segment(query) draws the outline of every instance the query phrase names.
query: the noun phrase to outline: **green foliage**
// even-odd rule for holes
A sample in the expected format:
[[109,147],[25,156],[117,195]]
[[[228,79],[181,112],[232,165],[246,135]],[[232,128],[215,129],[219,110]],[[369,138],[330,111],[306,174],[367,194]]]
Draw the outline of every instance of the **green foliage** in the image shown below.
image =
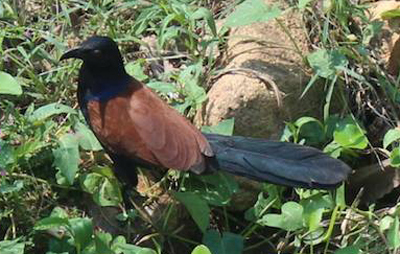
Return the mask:
[[282,214],[267,214],[262,217],[258,222],[260,224],[265,226],[281,228],[287,231],[293,231],[299,229],[303,227],[303,207],[299,204],[295,202],[288,202],[283,204],[281,210],[282,208]]
[[191,253],[192,254],[212,254],[208,248],[204,245],[198,245],[198,247],[197,245]]
[[16,239],[11,241],[7,240],[0,241],[0,252],[3,254],[24,254],[25,244],[24,242],[20,242],[20,239]]
[[202,232],[205,232],[209,225],[210,208],[209,207],[207,203],[202,197],[197,194],[190,192],[176,192],[175,194],[174,192],[174,197],[178,200],[183,203],[198,226]]
[[[371,146],[367,132],[369,125],[354,108],[361,108],[348,98],[351,94],[368,95],[359,99],[367,104],[382,101],[396,105],[400,102],[397,82],[387,78],[372,46],[376,38],[382,34],[383,21],[368,21],[365,8],[354,1],[319,1],[300,0],[287,9],[258,0],[239,1],[239,6],[191,0],[123,1],[60,1],[55,5],[50,1],[35,1],[19,4],[6,0],[0,3],[0,95],[0,234],[4,239],[0,244],[0,253],[72,253],[148,254],[167,253],[177,245],[176,253],[212,254],[233,253],[252,253],[255,248],[268,246],[276,248],[275,252],[287,253],[285,248],[278,250],[278,246],[290,246],[290,252],[303,253],[376,253],[386,248],[394,252],[399,246],[398,215],[369,210],[363,211],[347,206],[344,197],[344,186],[340,187],[334,195],[324,191],[289,190],[285,188],[266,184],[260,187],[257,201],[243,214],[227,209],[236,195],[246,198],[234,177],[222,173],[200,176],[171,173],[155,184],[171,194],[185,206],[198,228],[187,230],[186,221],[179,222],[179,229],[169,230],[169,223],[177,216],[172,205],[158,215],[163,224],[161,228],[143,215],[160,194],[139,197],[147,200],[144,211],[134,209],[124,197],[120,184],[115,177],[98,141],[85,123],[77,108],[75,96],[77,69],[81,63],[58,64],[59,57],[66,49],[76,45],[75,38],[85,38],[93,34],[107,35],[117,40],[127,63],[126,71],[144,82],[183,114],[192,118],[205,101],[209,82],[224,61],[214,54],[216,48],[223,52],[228,28],[275,20],[287,34],[286,26],[279,20],[290,9],[298,9],[303,13],[313,50],[304,59],[313,74],[302,95],[316,86],[324,85],[326,93],[323,120],[306,116],[287,124],[282,140],[319,147],[334,157],[346,158],[351,164],[357,164],[359,155]],[[123,236],[106,233],[94,227],[95,221],[88,217],[90,208],[82,196],[88,196],[100,207],[109,206],[118,207],[118,228],[125,232]],[[399,131],[393,125],[383,138],[383,154],[390,158],[392,167],[400,167]],[[234,118],[201,129],[206,132],[232,135],[234,128]],[[387,122],[396,123],[393,108],[379,105],[371,108],[389,112]],[[145,244],[158,251],[129,244],[136,241]],[[227,17],[223,28],[216,27],[217,19]],[[385,19],[395,17],[398,13],[391,11],[383,14]],[[342,109],[335,109],[338,115],[331,115],[334,100],[336,106],[344,105]],[[156,37],[154,45],[143,42],[151,36]],[[189,231],[194,233],[197,239],[190,239]],[[186,252],[179,248],[184,245],[188,248]],[[389,244],[382,249],[383,241]],[[198,245],[201,238],[204,245]]]
[[121,236],[113,237],[111,234],[103,232],[95,231],[91,219],[78,217],[68,218],[65,211],[58,207],[57,206],[49,217],[42,219],[36,223],[34,229],[38,231],[46,231],[58,229],[62,231],[65,230],[64,234],[56,239],[51,239],[49,243],[49,252],[60,253],[70,253],[71,249],[75,249],[77,253],[104,253],[115,254],[119,253],[128,254],[155,254],[156,252],[147,248],[143,248],[130,244],[126,243],[125,237]]
[[227,26],[233,27],[238,26],[243,26],[258,22],[267,22],[273,19],[278,17],[282,15],[282,10],[276,5],[268,5],[261,0],[246,0],[236,8],[236,10],[229,15],[225,24]]
[[213,230],[209,230],[204,234],[203,238],[203,242],[209,249],[213,254],[241,254],[244,248],[243,241],[243,237],[239,235],[228,232],[223,232],[221,236],[217,231]]
[[22,89],[18,81],[9,74],[5,72],[1,72],[0,70],[0,94],[20,95],[22,94]]

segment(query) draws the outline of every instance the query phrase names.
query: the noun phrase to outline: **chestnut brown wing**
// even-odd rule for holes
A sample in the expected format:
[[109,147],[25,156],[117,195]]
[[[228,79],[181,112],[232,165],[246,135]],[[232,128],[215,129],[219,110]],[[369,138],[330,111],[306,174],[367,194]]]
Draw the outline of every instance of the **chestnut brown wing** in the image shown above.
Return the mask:
[[[208,142],[199,130],[198,130],[186,119],[162,100],[148,88],[142,85],[140,88],[133,92],[130,101],[129,115],[133,122],[135,131],[162,166],[182,170],[191,170],[197,173],[203,172],[205,168],[205,160],[204,155],[209,156],[214,155]],[[138,154],[140,157],[140,150]]]

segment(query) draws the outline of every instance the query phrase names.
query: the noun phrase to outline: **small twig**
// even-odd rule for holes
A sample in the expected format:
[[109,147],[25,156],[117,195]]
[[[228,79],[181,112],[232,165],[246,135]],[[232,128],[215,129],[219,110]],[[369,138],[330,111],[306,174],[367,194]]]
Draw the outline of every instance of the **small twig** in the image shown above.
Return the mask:
[[212,78],[217,79],[226,74],[231,73],[241,73],[250,74],[250,76],[254,77],[260,80],[265,84],[271,86],[273,90],[274,91],[278,106],[281,107],[282,105],[282,98],[281,96],[282,92],[281,92],[276,84],[271,77],[267,74],[261,73],[257,71],[247,68],[229,68],[231,69],[227,69],[219,71],[219,72]]

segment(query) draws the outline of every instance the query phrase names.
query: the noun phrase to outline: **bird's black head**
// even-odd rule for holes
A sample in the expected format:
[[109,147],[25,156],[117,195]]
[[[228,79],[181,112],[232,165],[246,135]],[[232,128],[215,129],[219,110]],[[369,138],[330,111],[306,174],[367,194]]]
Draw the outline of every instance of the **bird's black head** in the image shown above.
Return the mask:
[[122,57],[119,50],[117,45],[112,39],[108,37],[98,36],[93,36],[83,42],[77,47],[69,50],[61,56],[60,61],[66,59],[73,58],[77,58],[83,60],[85,67],[92,71],[98,72],[111,71],[116,72],[120,71],[124,71],[124,67]]

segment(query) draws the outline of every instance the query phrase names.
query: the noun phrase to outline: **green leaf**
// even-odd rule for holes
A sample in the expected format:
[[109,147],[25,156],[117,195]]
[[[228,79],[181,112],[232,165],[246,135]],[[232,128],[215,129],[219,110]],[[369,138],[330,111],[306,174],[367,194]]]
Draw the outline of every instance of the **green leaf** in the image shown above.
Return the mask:
[[95,245],[95,249],[96,249],[95,253],[108,254],[115,254],[115,252],[111,249],[110,244],[112,240],[112,238],[111,234],[103,232],[97,232],[95,235],[94,239]]
[[192,192],[197,194],[200,196],[210,204],[217,206],[222,206],[228,204],[231,199],[232,195],[237,192],[239,188],[237,183],[234,178],[230,175],[222,172],[216,172],[218,173],[207,175],[197,176],[193,176],[186,180],[184,186],[186,191]]
[[368,45],[373,38],[381,33],[384,22],[383,22],[379,20],[374,20],[367,24],[367,25],[363,31],[363,43],[364,45]]
[[398,147],[397,147],[391,151],[390,156],[390,165],[394,167],[400,167],[400,148]]
[[387,237],[389,245],[392,249],[398,249],[400,246],[400,237],[399,224],[399,220],[398,216],[396,216],[390,228],[387,233]]
[[212,133],[217,134],[230,136],[233,134],[234,128],[234,118],[229,118],[231,119],[227,119],[223,120],[216,125],[212,126],[202,126],[202,131],[208,133]]
[[126,72],[130,75],[131,75],[140,81],[144,81],[148,79],[148,76],[144,73],[141,61],[139,60],[137,61],[128,63],[125,67]]
[[354,245],[352,246],[348,246],[344,248],[338,250],[333,253],[335,254],[357,254],[361,253],[361,251],[359,247]]
[[335,75],[338,67],[343,67],[347,66],[348,62],[347,58],[337,50],[332,50],[320,49],[316,51],[311,53],[306,57],[311,67],[316,73],[319,77],[328,78],[332,79]]
[[[78,250],[82,250],[92,242],[93,233],[93,229],[92,220],[87,218],[73,218],[69,220],[70,227],[69,228],[73,236],[75,245]],[[77,252],[80,253],[80,251]]]
[[187,96],[187,100],[188,99],[193,103],[191,104],[197,107],[197,108],[201,106],[201,105],[207,98],[207,96],[204,88],[198,85],[199,80],[199,76],[202,71],[202,62],[200,61],[195,64],[188,66],[185,70],[180,73],[179,77],[180,81],[184,84],[184,91]]
[[55,207],[52,211],[50,215],[50,217],[55,217],[68,219],[68,215],[66,211],[60,207]]
[[4,168],[3,169],[9,168],[7,166],[15,162],[14,150],[12,146],[4,141],[2,140],[0,140],[0,168]]
[[98,151],[102,150],[102,147],[92,131],[84,124],[80,122],[78,122],[74,127],[79,144],[82,149],[92,151]]
[[20,85],[16,79],[9,74],[5,72],[0,71],[0,94],[19,95],[23,94],[22,93],[22,89]]
[[298,128],[298,132],[299,138],[303,138],[306,140],[307,144],[318,144],[324,142],[325,138],[325,133],[324,128],[321,122],[316,119],[312,117],[301,117],[294,123]]
[[261,22],[266,22],[281,16],[282,10],[276,5],[267,5],[264,1],[260,0],[247,0],[238,6],[234,12],[229,15],[225,24],[225,25],[230,27],[250,25],[251,24]]
[[264,226],[274,227],[283,229],[287,231],[294,231],[298,229],[303,228],[303,207],[299,204],[295,202],[288,202],[284,204],[281,209],[283,213],[279,214],[267,214],[262,217],[258,222],[260,224]]
[[17,192],[23,188],[23,181],[21,180],[16,180],[11,184],[7,184],[9,183],[4,182],[0,184],[0,194],[6,194],[10,193]]
[[246,211],[245,216],[246,219],[250,221],[256,221],[262,217],[271,207],[280,208],[281,206],[280,195],[283,189],[282,187],[277,186],[270,184],[268,184],[266,188],[267,188],[268,197],[266,198],[264,197],[264,193],[262,192],[259,193],[257,201],[253,207]]
[[194,250],[190,253],[193,254],[212,254],[208,248],[204,245],[200,245],[196,246]]
[[388,216],[383,217],[379,223],[379,228],[382,233],[387,230],[390,229],[391,225],[393,224],[394,218],[390,216],[386,215]]
[[323,150],[323,152],[328,154],[332,157],[335,158],[339,158],[343,150],[343,147],[341,145],[334,141],[332,141],[332,142],[325,146]]
[[186,208],[189,212],[193,219],[196,223],[202,232],[205,232],[209,225],[210,208],[209,207],[207,203],[203,198],[196,194],[191,192],[174,192],[173,194],[176,199],[182,203],[183,203]]
[[309,3],[313,1],[314,0],[299,0],[298,7],[300,9],[304,9]]
[[394,142],[400,140],[400,129],[395,128],[388,131],[386,133],[383,140],[383,148],[387,149],[388,146]]
[[59,169],[62,174],[66,179],[68,184],[72,185],[77,171],[78,171],[78,167],[80,159],[79,152],[78,144],[76,136],[72,134],[66,134],[60,138],[60,145],[58,149],[53,150],[54,161],[54,165]]
[[157,252],[151,249],[147,248],[140,247],[135,245],[125,243],[121,243],[116,245],[116,251],[117,249],[119,254],[120,250],[123,254],[157,254]]
[[93,196],[94,200],[98,205],[103,206],[118,206],[118,204],[122,202],[122,195],[119,186],[118,182],[115,180],[111,180],[107,178],[103,178],[103,181],[99,189],[95,192]]
[[57,228],[64,226],[67,227],[69,226],[69,222],[67,218],[53,217],[48,217],[43,219],[42,219],[35,224],[34,229],[37,230],[45,230]]
[[150,82],[146,84],[147,86],[156,91],[164,94],[173,93],[177,92],[178,91],[177,87],[173,84],[164,82],[160,82],[156,81],[154,82]]
[[212,13],[207,9],[203,7],[200,7],[189,17],[194,20],[203,18],[207,21],[207,25],[208,25],[211,31],[216,38],[217,34],[217,31],[214,19]]
[[222,236],[215,230],[208,230],[203,237],[203,243],[208,247],[212,254],[242,254],[244,246],[243,241],[243,236],[239,235],[228,232],[223,232]]
[[390,10],[380,13],[382,14],[380,15],[382,19],[389,19],[396,18],[400,17],[400,9],[396,9],[398,8]]
[[365,131],[361,129],[361,127],[350,117],[346,117],[348,118],[343,119],[336,124],[336,128],[333,135],[335,141],[343,147],[347,148],[362,149],[366,148],[368,145],[368,141],[366,136],[364,135]]
[[77,114],[77,111],[70,107],[66,105],[58,103],[52,103],[47,105],[46,105],[39,108],[35,110],[32,114],[28,116],[28,119],[32,122],[38,121],[42,121],[54,115],[63,114]]
[[321,195],[323,194],[321,193],[302,200],[301,201],[301,205],[303,206],[304,210],[303,214],[303,218],[305,222],[308,226],[309,227],[309,231],[315,231],[319,226],[320,228],[320,223],[322,219],[323,212],[327,209],[331,209],[333,208],[333,204],[329,201],[329,196],[325,195]]
[[102,181],[104,180],[104,176],[101,175],[96,173],[88,173],[90,174],[86,174],[81,177],[81,185],[83,190],[91,194],[93,194],[97,191],[101,185]]
[[6,240],[0,241],[0,253],[3,254],[24,254],[25,243],[24,242],[20,242],[20,239],[17,239],[13,240]]

